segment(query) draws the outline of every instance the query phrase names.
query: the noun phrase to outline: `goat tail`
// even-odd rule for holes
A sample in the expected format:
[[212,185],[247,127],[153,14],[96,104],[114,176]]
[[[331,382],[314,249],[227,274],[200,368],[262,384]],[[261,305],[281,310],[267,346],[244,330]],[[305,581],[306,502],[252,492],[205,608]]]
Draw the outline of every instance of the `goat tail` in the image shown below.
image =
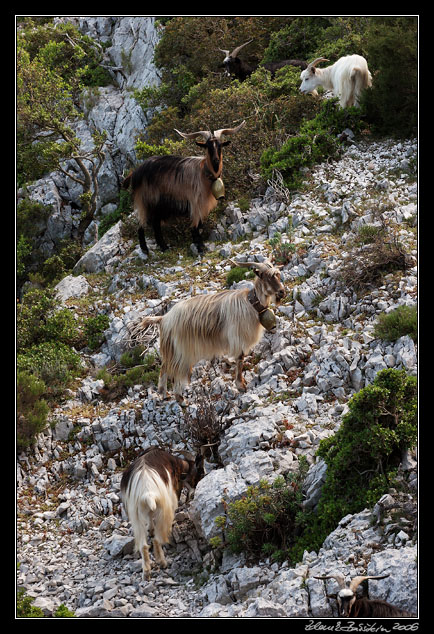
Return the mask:
[[372,80],[371,75],[368,69],[358,66],[352,68],[350,77],[352,82],[356,89],[356,92],[359,93],[363,89],[372,86]]

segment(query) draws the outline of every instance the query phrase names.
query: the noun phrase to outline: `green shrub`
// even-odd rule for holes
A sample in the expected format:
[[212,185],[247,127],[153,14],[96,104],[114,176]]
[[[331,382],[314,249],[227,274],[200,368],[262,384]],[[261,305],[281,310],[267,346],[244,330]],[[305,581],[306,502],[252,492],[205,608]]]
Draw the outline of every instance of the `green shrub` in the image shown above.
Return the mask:
[[24,294],[22,300],[17,307],[17,349],[21,350],[39,341],[43,338],[41,332],[46,322],[47,316],[53,309],[55,305],[54,293],[50,290],[44,290],[33,288]]
[[377,321],[374,327],[374,337],[387,341],[395,341],[401,337],[407,335],[411,337],[413,341],[417,341],[417,306],[409,306],[403,305],[388,313],[383,313],[378,316]]
[[391,487],[404,450],[414,446],[417,440],[417,378],[406,374],[404,370],[387,369],[378,373],[373,383],[356,393],[349,402],[349,412],[343,417],[341,426],[333,436],[321,441],[317,455],[327,463],[326,479],[315,515],[311,519],[302,538],[293,550],[293,558],[301,559],[304,549],[318,551],[327,535],[335,529],[342,517],[359,512],[368,507],[372,507]]
[[44,618],[44,614],[41,608],[36,607],[32,606],[34,598],[26,595],[24,589],[19,589],[17,593],[17,603],[16,614],[17,618]]
[[308,462],[301,456],[298,471],[284,476],[279,476],[271,483],[262,479],[257,486],[250,486],[242,498],[228,504],[226,508],[226,517],[216,518],[216,522],[219,527],[224,529],[225,537],[225,544],[233,553],[245,552],[250,558],[257,559],[268,557],[277,561],[281,561],[288,557],[291,549],[303,533],[310,514],[302,510],[302,484],[308,469]]
[[319,112],[314,118],[301,123],[298,135],[290,138],[277,149],[269,148],[262,153],[260,161],[262,176],[267,179],[271,178],[274,170],[278,170],[282,175],[285,186],[289,189],[296,189],[300,187],[304,177],[302,169],[331,158],[337,158],[342,148],[342,144],[336,136],[348,127],[355,133],[359,132],[362,126],[362,120],[363,114],[360,108],[339,108],[337,104],[337,98],[322,101]]
[[104,332],[109,327],[109,319],[107,315],[101,313],[96,316],[88,318],[85,322],[84,327],[84,333],[88,347],[92,350],[99,348],[105,339]]
[[46,389],[44,382],[28,372],[17,370],[17,432],[16,436],[17,450],[22,451],[32,445],[37,434],[41,432],[47,424],[48,406],[45,400],[40,398],[45,393]]
[[72,312],[66,308],[54,312],[57,302],[54,291],[50,289],[31,288],[24,295],[17,308],[17,348],[19,352],[33,345],[46,341],[59,342],[71,346],[75,345],[79,342],[81,337],[78,324]]
[[63,604],[60,604],[58,608],[56,610],[54,614],[55,619],[56,618],[76,618],[76,615]]
[[59,255],[54,255],[44,261],[42,268],[42,273],[45,279],[48,283],[52,283],[57,282],[64,276],[65,272],[65,267],[64,263],[62,259]]
[[226,277],[226,286],[231,287],[233,283],[237,283],[243,280],[255,277],[253,271],[250,271],[244,267],[233,267],[228,273]]
[[159,366],[155,357],[153,354],[142,356],[143,349],[140,346],[123,354],[120,360],[120,369],[116,365],[111,372],[106,368],[99,371],[96,378],[104,380],[104,389],[102,393],[103,400],[108,401],[125,396],[129,389],[135,385],[141,385],[145,386],[158,383],[159,373]]
[[36,344],[17,355],[17,368],[22,371],[34,374],[46,384],[45,395],[56,395],[60,393],[77,374],[81,365],[80,360],[80,356],[76,353],[68,346],[62,342],[50,341]]
[[[369,66],[373,79],[372,88],[364,93],[362,101],[372,133],[379,135],[392,135],[398,137],[410,137],[417,134],[418,114],[418,25],[416,17],[389,17],[373,18],[366,35],[366,49]],[[396,73],[399,68],[399,81]]]

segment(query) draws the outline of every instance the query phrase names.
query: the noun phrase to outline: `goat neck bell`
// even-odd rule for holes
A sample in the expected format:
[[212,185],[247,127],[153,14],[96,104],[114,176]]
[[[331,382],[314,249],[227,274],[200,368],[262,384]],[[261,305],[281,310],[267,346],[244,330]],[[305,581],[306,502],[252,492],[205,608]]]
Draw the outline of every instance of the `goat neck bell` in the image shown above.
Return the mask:
[[213,195],[216,199],[217,200],[223,199],[225,196],[225,189],[223,181],[221,178],[217,178],[212,184],[211,189],[211,191]]
[[275,315],[272,310],[271,310],[267,308],[267,309],[259,313],[259,319],[261,324],[267,331],[272,329],[275,327],[276,323],[276,319]]

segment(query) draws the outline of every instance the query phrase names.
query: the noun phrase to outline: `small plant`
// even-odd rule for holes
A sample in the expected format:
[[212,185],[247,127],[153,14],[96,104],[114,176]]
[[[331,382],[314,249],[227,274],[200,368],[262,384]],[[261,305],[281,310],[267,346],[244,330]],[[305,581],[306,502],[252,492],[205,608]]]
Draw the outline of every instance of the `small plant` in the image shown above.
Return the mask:
[[100,347],[104,340],[104,331],[109,327],[109,319],[107,315],[101,313],[96,316],[88,318],[83,326],[88,347],[92,350],[95,350]]
[[22,451],[32,445],[37,434],[41,432],[47,424],[48,406],[46,401],[40,397],[45,393],[46,389],[44,382],[31,374],[23,371],[17,371],[17,378],[17,450]]
[[226,286],[231,287],[233,283],[237,283],[243,280],[250,279],[254,277],[253,271],[246,270],[246,268],[242,267],[233,267],[228,273],[226,277]]
[[283,241],[281,232],[276,232],[273,237],[268,240],[269,244],[273,249],[272,255],[273,261],[277,264],[285,265],[290,262],[295,251],[295,245],[291,242],[292,234],[292,215],[289,218],[290,221],[286,232],[289,237],[289,241]]
[[144,358],[140,355],[143,351],[142,348],[138,347],[123,354],[120,360],[120,364],[110,369],[104,368],[98,372],[97,378],[104,380],[104,387],[101,392],[102,400],[107,401],[123,397],[127,394],[128,389],[136,385],[143,385],[158,384],[159,368],[154,354],[148,354]]
[[328,534],[333,531],[344,515],[357,513],[366,508],[371,507],[393,486],[403,451],[414,446],[417,440],[417,377],[407,375],[404,370],[387,369],[379,372],[373,383],[360,390],[348,403],[349,409],[336,433],[321,441],[317,455],[327,463],[327,475],[315,514],[306,527],[304,534],[293,550],[295,558],[301,558],[304,550],[318,550]]
[[250,486],[242,498],[228,504],[226,508],[226,518],[220,517],[216,519],[216,523],[225,533],[225,545],[233,552],[244,552],[255,561],[267,556],[276,561],[281,561],[289,557],[292,548],[302,534],[310,513],[303,510],[302,505],[302,485],[308,469],[308,464],[305,458],[301,456],[298,471],[284,476],[279,476],[271,483],[264,479],[255,486]]
[[74,618],[77,616],[63,604],[60,604],[58,608],[56,610],[54,614],[54,617],[59,618]]
[[374,327],[374,337],[393,342],[403,336],[408,335],[416,342],[417,340],[417,306],[411,306],[403,305],[388,313],[383,313],[378,316],[377,321]]
[[35,599],[27,595],[23,589],[19,589],[17,595],[17,603],[16,614],[17,618],[43,618],[44,614],[41,608],[35,607],[31,605]]

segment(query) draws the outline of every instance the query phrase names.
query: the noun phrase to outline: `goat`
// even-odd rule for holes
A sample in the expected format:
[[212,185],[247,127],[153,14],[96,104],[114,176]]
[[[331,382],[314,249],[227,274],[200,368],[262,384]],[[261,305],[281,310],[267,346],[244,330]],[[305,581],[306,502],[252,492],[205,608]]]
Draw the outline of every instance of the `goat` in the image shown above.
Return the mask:
[[[238,56],[239,50],[254,40],[250,40],[237,47],[230,53],[229,50],[218,49],[226,55],[222,63],[225,67],[225,72],[227,76],[234,75],[241,83],[259,67],[259,64],[250,64],[240,59]],[[260,66],[270,71],[273,77],[277,70],[287,65],[297,66],[303,69],[307,68],[307,63],[301,60],[292,59],[275,62],[266,62]]]
[[326,595],[330,598],[333,598],[337,600],[339,616],[349,617],[370,618],[368,617],[385,618],[410,617],[415,615],[396,607],[385,601],[363,597],[356,597],[356,591],[359,585],[365,580],[371,579],[375,580],[387,578],[389,574],[378,576],[355,576],[349,583],[347,588],[343,574],[338,574],[323,576],[316,576],[313,578],[325,580],[333,578],[338,582],[340,589],[337,595]]
[[168,565],[163,552],[162,546],[169,541],[175,513],[183,486],[194,487],[204,474],[203,463],[203,457],[198,455],[195,460],[185,459],[173,455],[157,447],[149,447],[124,471],[121,481],[121,491],[122,501],[133,530],[136,550],[141,552],[143,579],[150,577],[151,564],[147,539],[149,530],[154,532],[153,547],[155,560],[164,568]]
[[235,134],[244,126],[245,120],[238,127],[221,129],[214,131],[199,131],[187,134],[175,129],[177,133],[185,139],[195,139],[199,136],[203,137],[204,143],[195,142],[206,150],[205,157],[154,156],[149,158],[127,176],[121,185],[125,190],[131,186],[135,208],[138,214],[139,226],[138,234],[140,246],[143,252],[149,254],[143,228],[148,224],[152,226],[157,243],[164,252],[168,247],[161,233],[161,222],[172,216],[189,215],[191,221],[193,242],[197,245],[198,251],[203,252],[203,244],[200,232],[202,224],[209,214],[217,205],[217,199],[221,193],[214,195],[216,182],[221,183],[220,178],[223,166],[221,147],[228,145],[230,141],[222,141],[221,136]]
[[316,93],[316,88],[321,85],[327,90],[331,90],[334,96],[339,98],[340,107],[358,106],[362,91],[372,85],[372,77],[366,61],[364,57],[357,55],[349,55],[339,59],[333,64],[325,68],[317,68],[316,65],[320,62],[329,60],[320,57],[316,59],[308,65],[306,69],[301,72],[300,77],[301,81],[300,90],[303,93]]
[[203,359],[210,359],[225,354],[236,359],[236,384],[238,389],[243,391],[247,388],[242,374],[244,358],[259,341],[264,333],[264,328],[270,329],[275,323],[268,323],[267,317],[275,317],[268,307],[272,301],[278,303],[286,293],[280,279],[280,270],[268,262],[238,262],[237,266],[249,267],[256,275],[253,289],[243,288],[198,295],[179,301],[164,316],[147,316],[136,326],[136,334],[144,333],[153,324],[159,324],[161,366],[158,387],[158,391],[162,399],[166,397],[168,378],[173,379],[175,398],[183,406],[182,392],[185,385],[190,382],[193,365]]

